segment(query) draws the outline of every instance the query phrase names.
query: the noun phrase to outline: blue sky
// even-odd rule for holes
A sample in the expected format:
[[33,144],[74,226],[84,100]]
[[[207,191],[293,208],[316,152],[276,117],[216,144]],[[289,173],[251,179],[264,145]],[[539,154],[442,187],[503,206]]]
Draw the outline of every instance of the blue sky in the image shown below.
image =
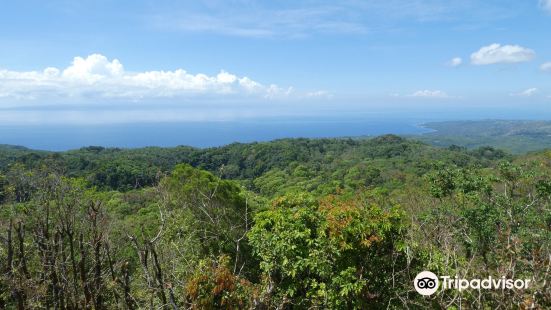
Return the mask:
[[0,19],[0,122],[22,123],[65,122],[117,122],[223,120],[268,116],[405,109],[421,114],[433,111],[488,110],[531,111],[535,115],[550,111],[551,101],[551,0],[455,0],[273,1],[229,0],[178,1],[158,0],[109,1],[105,0],[84,1],[68,0],[36,1],[3,1]]

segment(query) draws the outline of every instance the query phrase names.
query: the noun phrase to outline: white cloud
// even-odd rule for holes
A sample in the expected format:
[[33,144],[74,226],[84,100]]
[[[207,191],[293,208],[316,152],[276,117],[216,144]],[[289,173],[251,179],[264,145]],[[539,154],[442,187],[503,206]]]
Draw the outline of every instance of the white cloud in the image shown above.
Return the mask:
[[455,67],[460,66],[463,62],[462,58],[458,57],[456,57],[452,59],[448,62],[449,67],[450,66]]
[[530,88],[518,93],[511,94],[511,96],[527,97],[531,97],[538,93],[538,89],[536,88]]
[[316,98],[329,99],[333,97],[334,96],[330,93],[326,91],[320,90],[316,91],[314,91],[306,93],[305,97],[310,98]]
[[91,99],[106,98],[123,98],[135,100],[140,99],[219,95],[254,96],[272,99],[287,97],[293,94],[293,88],[282,88],[274,84],[266,85],[246,77],[239,77],[233,74],[223,71],[213,76],[202,74],[192,74],[182,69],[167,71],[126,72],[119,59],[110,60],[101,54],[93,54],[86,57],[75,57],[70,66],[64,69],[49,67],[41,71],[20,71],[0,70],[0,98],[29,99],[62,98],[87,98]]
[[446,92],[439,90],[419,90],[410,95],[410,97],[414,97],[431,98],[449,98],[448,94]]
[[471,63],[475,65],[485,65],[503,63],[513,63],[526,62],[531,60],[535,57],[535,53],[533,50],[517,45],[509,45],[491,44],[491,45],[482,47],[481,49],[476,52],[472,53],[471,58]]
[[539,0],[540,7],[550,13],[551,13],[551,0]]
[[[98,54],[93,54],[85,58],[79,57],[75,57],[71,65],[63,71],[62,77],[69,79],[84,81],[88,83],[93,83],[106,78],[119,77],[124,74],[124,68],[117,58],[110,62],[105,56]],[[55,68],[49,68],[52,73],[57,73]],[[58,74],[54,74],[55,77]]]
[[551,72],[551,62],[547,62],[545,63],[540,66],[540,70],[546,72]]

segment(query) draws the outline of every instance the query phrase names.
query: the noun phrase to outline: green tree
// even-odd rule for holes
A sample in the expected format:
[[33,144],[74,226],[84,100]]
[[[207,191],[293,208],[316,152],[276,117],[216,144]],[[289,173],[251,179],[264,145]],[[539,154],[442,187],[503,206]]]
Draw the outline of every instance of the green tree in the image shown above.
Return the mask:
[[326,308],[358,309],[385,305],[398,288],[391,283],[390,276],[394,270],[398,271],[406,267],[407,261],[402,251],[403,247],[401,213],[398,208],[385,209],[376,203],[361,199],[349,200],[342,200],[332,197],[319,201],[305,194],[277,198],[270,209],[258,214],[249,236],[255,252],[260,257],[260,267],[264,274],[265,293],[273,306],[293,306],[299,308],[321,307]]

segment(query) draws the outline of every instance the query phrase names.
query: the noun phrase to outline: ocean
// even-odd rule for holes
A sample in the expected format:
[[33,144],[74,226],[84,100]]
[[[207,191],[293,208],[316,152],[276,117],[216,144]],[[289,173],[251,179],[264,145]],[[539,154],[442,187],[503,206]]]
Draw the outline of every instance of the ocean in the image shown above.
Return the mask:
[[418,125],[424,121],[417,119],[395,119],[391,120],[371,119],[361,119],[295,118],[279,119],[270,119],[239,121],[189,122],[139,123],[90,125],[0,125],[0,144],[18,145],[40,150],[61,151],[94,145],[95,146],[133,148],[149,146],[156,146],[167,147],[185,145],[202,148],[225,145],[235,142],[269,141],[274,139],[303,137],[310,138],[371,136],[386,134],[418,134],[428,131]]

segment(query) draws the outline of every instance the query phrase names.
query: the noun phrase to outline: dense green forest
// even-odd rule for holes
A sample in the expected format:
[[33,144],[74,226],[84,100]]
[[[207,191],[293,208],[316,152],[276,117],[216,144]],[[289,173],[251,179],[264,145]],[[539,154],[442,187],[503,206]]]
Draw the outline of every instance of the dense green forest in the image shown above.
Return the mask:
[[[492,309],[529,308],[542,309],[551,307],[550,273],[551,261],[551,150],[515,156],[491,147],[468,149],[454,145],[441,148],[391,135],[368,139],[291,139],[200,149],[188,147],[127,149],[90,147],[64,152],[47,152],[0,145],[0,308],[17,309],[139,309],[280,309],[479,308]],[[531,279],[533,284],[525,290],[441,290],[429,297],[420,296],[413,287],[413,278],[424,269],[439,274],[469,278],[500,277]]]

